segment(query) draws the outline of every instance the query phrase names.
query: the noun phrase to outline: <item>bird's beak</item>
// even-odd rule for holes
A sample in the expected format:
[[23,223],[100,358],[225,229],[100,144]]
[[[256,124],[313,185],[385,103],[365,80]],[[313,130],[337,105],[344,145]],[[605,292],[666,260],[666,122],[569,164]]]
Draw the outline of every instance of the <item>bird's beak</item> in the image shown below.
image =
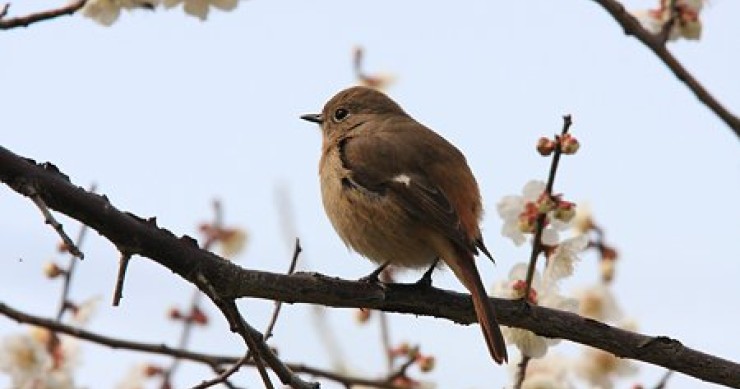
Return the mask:
[[320,124],[322,124],[324,119],[322,115],[323,114],[305,114],[299,117],[301,118],[301,119],[312,122]]

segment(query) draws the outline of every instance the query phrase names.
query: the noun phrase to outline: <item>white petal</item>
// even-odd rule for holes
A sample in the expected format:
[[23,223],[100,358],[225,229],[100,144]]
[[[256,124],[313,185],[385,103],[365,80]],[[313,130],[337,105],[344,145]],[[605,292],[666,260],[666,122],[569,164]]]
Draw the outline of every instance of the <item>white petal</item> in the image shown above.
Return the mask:
[[588,236],[584,235],[579,236],[565,240],[558,246],[550,257],[547,264],[544,274],[545,279],[549,282],[555,283],[560,280],[573,274],[574,268],[574,263],[579,259],[577,254],[584,250],[588,243]]
[[518,224],[506,222],[502,227],[501,234],[505,237],[512,239],[516,246],[519,246],[526,242],[526,239],[524,235],[519,229]]
[[587,248],[589,241],[589,236],[585,235],[579,235],[575,237],[570,238],[565,241],[564,244],[568,245],[568,250],[574,253],[579,253],[583,251]]
[[579,314],[597,320],[608,322],[613,322],[621,319],[623,314],[615,298],[608,287],[602,284],[597,284],[578,292],[579,304]]
[[527,263],[520,262],[514,265],[511,269],[508,276],[509,280],[525,280],[527,272],[528,267]]
[[563,231],[569,229],[572,223],[572,219],[570,222],[565,222],[554,217],[552,217],[552,212],[549,214],[550,226],[554,229],[559,231]]
[[559,242],[559,235],[557,231],[551,228],[547,227],[543,230],[543,232],[541,238],[541,243],[550,246],[554,246],[558,244]]
[[514,344],[523,354],[532,358],[541,358],[547,353],[547,345],[545,339],[527,330],[523,330],[518,328],[502,327],[502,332],[505,338],[510,344]]
[[110,26],[117,20],[120,14],[120,8],[117,4],[110,0],[96,0],[87,2],[83,10],[83,15],[92,19],[105,26]]
[[530,201],[534,201],[545,191],[546,185],[543,181],[533,180],[525,184],[522,192],[525,200]]
[[211,4],[215,7],[221,10],[226,11],[230,11],[236,8],[238,1],[236,0],[211,0]]
[[190,15],[198,17],[202,21],[206,20],[209,10],[208,4],[206,0],[186,0],[183,8],[186,13]]
[[577,299],[572,298],[568,298],[554,294],[548,294],[540,298],[539,305],[547,307],[564,311],[573,312],[577,312],[579,303]]
[[654,34],[660,33],[662,29],[663,24],[665,21],[658,18],[656,16],[652,11],[648,10],[639,10],[631,12],[634,17],[639,21],[643,28],[650,32]]
[[522,197],[509,195],[510,196],[504,196],[497,204],[497,210],[499,215],[502,219],[507,220],[517,219],[523,210],[525,201]]

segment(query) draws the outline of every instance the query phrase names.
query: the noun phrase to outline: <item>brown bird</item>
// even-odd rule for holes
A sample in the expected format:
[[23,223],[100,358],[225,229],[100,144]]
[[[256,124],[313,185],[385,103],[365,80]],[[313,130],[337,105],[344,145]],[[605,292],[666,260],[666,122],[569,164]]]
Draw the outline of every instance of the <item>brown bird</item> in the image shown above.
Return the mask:
[[321,125],[323,141],[319,170],[323,202],[327,215],[341,239],[355,251],[381,265],[370,277],[377,280],[377,275],[387,264],[409,268],[429,268],[420,282],[430,286],[432,272],[439,259],[443,260],[472,295],[474,307],[492,358],[499,364],[508,360],[505,345],[491,301],[488,297],[474,262],[479,250],[492,259],[483,242],[479,226],[482,215],[482,205],[478,185],[462,153],[444,138],[407,115],[400,106],[381,92],[365,87],[352,87],[338,93],[326,103],[321,114],[307,114],[301,118]]

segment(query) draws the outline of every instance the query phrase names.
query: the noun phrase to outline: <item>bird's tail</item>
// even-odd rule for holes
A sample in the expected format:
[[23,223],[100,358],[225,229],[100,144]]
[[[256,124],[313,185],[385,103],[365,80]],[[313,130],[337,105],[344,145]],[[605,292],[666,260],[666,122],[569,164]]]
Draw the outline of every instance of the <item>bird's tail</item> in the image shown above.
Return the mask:
[[497,321],[492,303],[487,294],[483,285],[472,254],[461,249],[457,249],[454,258],[446,261],[448,265],[457,277],[471,294],[474,307],[478,321],[480,325],[490,353],[496,363],[501,364],[508,361],[505,342]]

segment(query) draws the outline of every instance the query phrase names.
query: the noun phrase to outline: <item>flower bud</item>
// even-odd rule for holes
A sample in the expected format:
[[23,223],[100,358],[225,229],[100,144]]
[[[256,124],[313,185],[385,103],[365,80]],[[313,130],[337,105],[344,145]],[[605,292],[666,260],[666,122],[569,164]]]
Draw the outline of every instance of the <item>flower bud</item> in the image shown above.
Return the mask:
[[580,146],[579,142],[576,138],[569,134],[564,134],[559,138],[561,153],[571,155],[576,153]]
[[609,283],[613,280],[615,273],[615,261],[612,259],[602,259],[599,263],[599,268],[601,276],[601,279],[607,283]]
[[523,213],[519,217],[517,226],[520,232],[525,233],[534,233],[536,224],[536,217],[531,217],[533,216]]
[[432,356],[418,356],[416,360],[420,370],[423,372],[429,372],[433,370],[435,366],[435,358]]
[[43,266],[43,271],[46,277],[52,279],[64,274],[66,271],[59,267],[56,263],[52,262],[48,262]]
[[539,213],[547,213],[555,209],[557,205],[557,197],[549,195],[544,191],[537,200],[537,208]]
[[556,144],[554,141],[546,137],[541,137],[538,141],[536,147],[537,151],[543,156],[548,156],[554,151]]
[[576,214],[576,207],[574,203],[567,201],[561,200],[557,205],[555,209],[554,216],[557,219],[566,223],[570,222]]
[[195,307],[192,312],[190,318],[191,321],[196,324],[204,326],[208,324],[208,318],[206,314],[200,308],[196,307]]
[[178,308],[174,307],[172,307],[168,310],[167,314],[168,318],[172,320],[180,320],[184,317],[183,316],[181,312]]
[[355,310],[355,319],[359,324],[363,324],[367,322],[369,319],[371,315],[371,310],[362,308]]

